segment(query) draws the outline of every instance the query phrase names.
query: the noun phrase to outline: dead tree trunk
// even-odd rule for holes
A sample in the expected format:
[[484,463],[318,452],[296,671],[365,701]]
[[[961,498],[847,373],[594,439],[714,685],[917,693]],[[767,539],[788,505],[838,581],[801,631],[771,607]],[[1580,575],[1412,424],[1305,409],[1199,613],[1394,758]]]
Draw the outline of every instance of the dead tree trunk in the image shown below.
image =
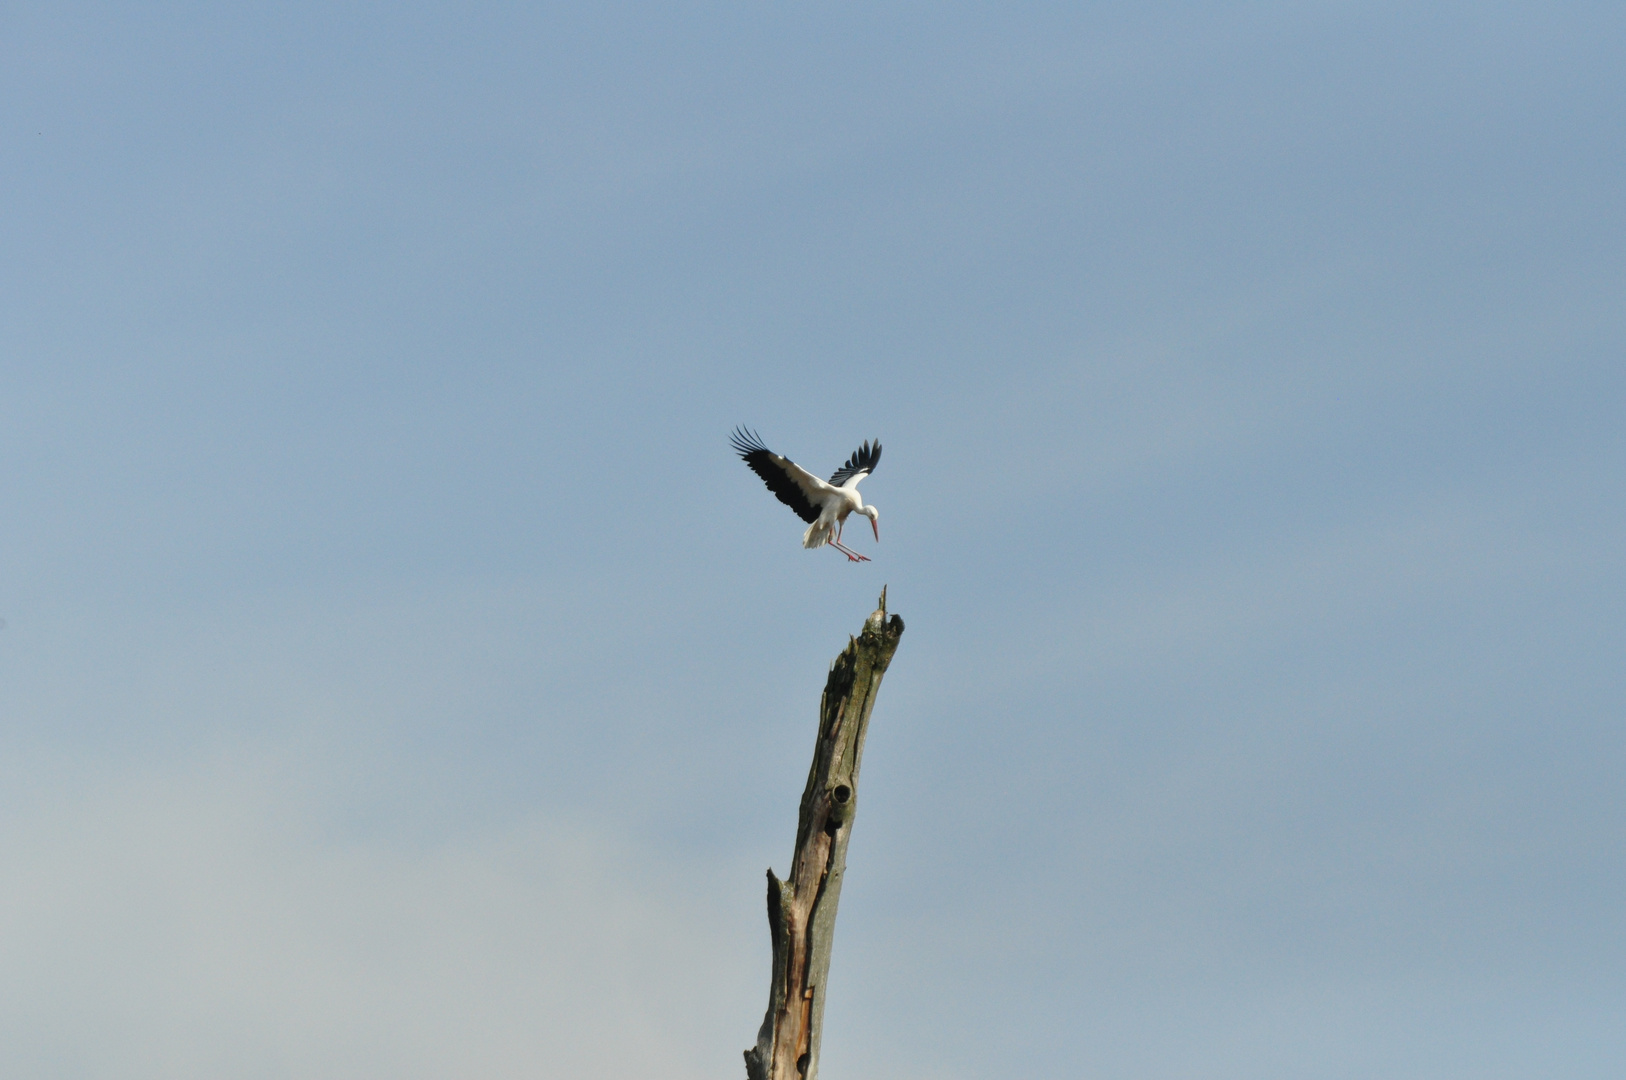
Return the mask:
[[816,1080],[825,990],[847,846],[857,801],[859,767],[870,714],[883,677],[901,638],[904,622],[895,614],[888,620],[884,587],[878,608],[831,666],[820,707],[820,723],[812,766],[801,803],[795,851],[788,880],[780,881],[769,868],[767,902],[772,941],[773,966],[769,1005],[756,1045],[745,1053],[748,1080]]

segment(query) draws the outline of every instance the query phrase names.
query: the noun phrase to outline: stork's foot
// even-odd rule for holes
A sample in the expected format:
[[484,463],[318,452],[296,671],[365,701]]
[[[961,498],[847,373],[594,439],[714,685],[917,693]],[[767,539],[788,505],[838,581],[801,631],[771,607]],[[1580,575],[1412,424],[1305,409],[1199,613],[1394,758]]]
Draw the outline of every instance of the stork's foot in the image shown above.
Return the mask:
[[856,562],[863,562],[872,561],[867,557],[863,556],[848,548],[838,541],[831,541],[829,545],[848,557],[849,561]]

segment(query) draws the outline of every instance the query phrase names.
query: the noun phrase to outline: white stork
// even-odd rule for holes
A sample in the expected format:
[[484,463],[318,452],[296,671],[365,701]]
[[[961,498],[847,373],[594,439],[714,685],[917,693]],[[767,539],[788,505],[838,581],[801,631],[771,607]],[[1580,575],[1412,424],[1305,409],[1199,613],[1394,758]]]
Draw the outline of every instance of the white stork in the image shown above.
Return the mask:
[[869,519],[878,543],[878,509],[862,502],[856,486],[875,469],[881,454],[880,442],[865,442],[826,483],[785,457],[769,451],[757,434],[738,427],[730,440],[740,456],[781,502],[789,506],[809,525],[803,536],[804,549],[829,544],[855,562],[870,560],[840,543],[845,520],[855,511]]

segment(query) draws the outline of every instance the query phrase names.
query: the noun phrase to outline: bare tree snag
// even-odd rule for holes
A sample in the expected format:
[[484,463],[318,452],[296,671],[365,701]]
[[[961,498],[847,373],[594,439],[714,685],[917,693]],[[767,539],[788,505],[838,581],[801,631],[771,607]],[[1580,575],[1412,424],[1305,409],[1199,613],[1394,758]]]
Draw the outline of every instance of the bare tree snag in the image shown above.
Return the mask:
[[870,714],[883,677],[905,628],[897,614],[887,618],[884,587],[877,610],[868,617],[862,630],[832,664],[820,706],[820,723],[813,762],[801,803],[796,843],[790,875],[784,882],[768,869],[767,907],[772,939],[773,967],[769,1006],[755,1046],[744,1053],[748,1080],[816,1080],[825,989],[848,842],[857,800],[859,767]]

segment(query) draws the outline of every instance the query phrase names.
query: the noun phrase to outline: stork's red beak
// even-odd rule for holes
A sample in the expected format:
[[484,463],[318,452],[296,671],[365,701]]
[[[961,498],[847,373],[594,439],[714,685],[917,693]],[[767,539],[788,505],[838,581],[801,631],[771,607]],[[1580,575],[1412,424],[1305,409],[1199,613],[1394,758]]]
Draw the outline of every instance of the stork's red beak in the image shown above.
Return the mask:
[[872,528],[877,544],[879,539],[878,532],[878,521],[872,518],[871,521]]

